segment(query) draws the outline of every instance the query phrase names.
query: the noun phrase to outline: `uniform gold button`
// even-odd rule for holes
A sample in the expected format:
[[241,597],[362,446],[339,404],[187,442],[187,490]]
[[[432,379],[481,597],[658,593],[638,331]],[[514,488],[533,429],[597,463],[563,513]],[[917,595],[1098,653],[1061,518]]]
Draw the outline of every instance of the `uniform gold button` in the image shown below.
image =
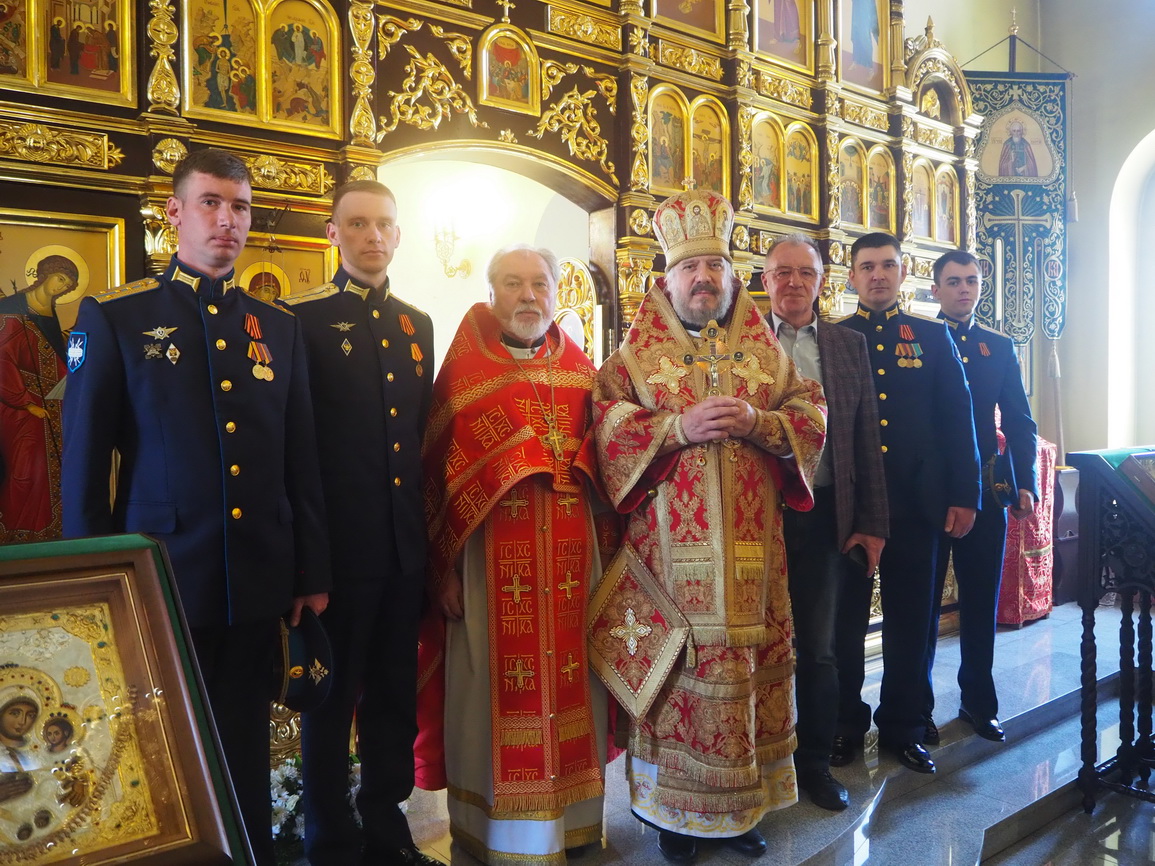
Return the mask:
[[876,350],[881,351],[885,350],[884,349],[884,345],[882,344],[877,344],[876,346]]
[[392,417],[396,417],[398,413],[398,410],[394,407],[390,409],[390,416]]
[[219,350],[224,350],[227,346],[227,342],[223,339],[218,339],[215,344],[216,348]]
[[239,475],[240,471],[239,465],[233,464],[230,468],[231,475],[235,476]]
[[400,477],[395,477],[393,480],[394,485],[398,487],[400,487],[402,483],[402,481]]
[[888,420],[886,419],[881,419],[880,421],[880,425],[884,427],[888,426]]
[[388,382],[393,382],[394,380],[394,375],[390,372],[389,374],[388,372],[386,378]]
[[876,325],[876,331],[880,332],[883,330],[883,326],[881,325]]
[[400,450],[400,443],[394,443],[393,448],[394,452],[399,452]]
[[380,318],[380,314],[379,310],[374,309],[372,312],[373,317],[376,318]]
[[965,335],[961,335],[961,339],[962,341],[966,341],[967,340],[967,336]]
[[223,380],[220,385],[221,389],[226,392],[231,390],[232,384],[230,380]]
[[887,394],[885,393],[880,393],[879,395],[879,399],[882,400],[886,400],[887,398]]
[[885,375],[886,371],[882,367],[877,370],[878,375]]
[[383,348],[388,348],[389,346],[389,340],[387,339],[382,339],[381,343]]
[[226,432],[231,433],[235,432],[236,428],[235,422],[230,421],[226,423],[225,428]]
[[215,315],[218,313],[218,309],[215,305],[211,304],[207,306],[207,310],[210,314]]
[[969,357],[965,357],[965,355],[962,359],[962,360],[964,364],[969,363]]
[[880,450],[884,453],[886,453],[888,450],[887,446],[883,445]]
[[547,650],[546,653],[547,657],[552,657],[553,655],[553,651],[551,650]]
[[243,512],[238,506],[237,508],[233,508],[231,512],[231,516],[235,519],[241,519]]

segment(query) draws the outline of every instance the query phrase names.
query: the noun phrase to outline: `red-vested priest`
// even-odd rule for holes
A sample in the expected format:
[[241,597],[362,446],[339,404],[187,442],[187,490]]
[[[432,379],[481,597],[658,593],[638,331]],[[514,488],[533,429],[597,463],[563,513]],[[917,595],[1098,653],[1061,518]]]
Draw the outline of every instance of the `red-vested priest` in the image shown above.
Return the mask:
[[728,246],[734,211],[716,192],[695,189],[669,198],[656,209],[653,226],[666,255],[667,272],[644,297],[624,342],[599,371],[594,389],[594,419],[600,471],[610,501],[628,520],[625,541],[591,602],[590,636],[593,667],[631,714],[626,765],[634,815],[659,830],[659,849],[670,861],[687,862],[696,856],[696,837],[715,838],[752,857],[767,847],[756,826],[767,812],[797,802],[792,754],[795,748],[790,610],[780,504],[807,511],[813,505],[811,483],[825,438],[825,402],[819,385],[800,376],[734,272]]
[[[584,622],[591,584],[603,573],[598,550],[609,541],[595,526],[591,505],[596,500],[594,450],[586,435],[591,417],[591,390],[595,369],[582,350],[553,323],[560,266],[551,251],[519,246],[499,250],[488,267],[491,302],[473,305],[461,323],[437,377],[423,452],[435,612],[445,616],[444,655],[438,638],[425,629],[421,649],[417,775],[421,788],[438,788],[447,782],[451,837],[486,864],[565,864],[567,850],[601,841],[607,713],[605,690],[589,674]],[[444,723],[444,781],[439,754]],[[444,712],[436,706],[443,685]],[[444,661],[444,676],[431,663]]]

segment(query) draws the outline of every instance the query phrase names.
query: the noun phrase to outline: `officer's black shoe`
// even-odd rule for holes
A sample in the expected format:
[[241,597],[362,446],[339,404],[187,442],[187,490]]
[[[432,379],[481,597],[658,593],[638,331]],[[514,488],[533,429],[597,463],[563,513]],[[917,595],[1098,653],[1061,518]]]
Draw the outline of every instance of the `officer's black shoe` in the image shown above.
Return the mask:
[[391,852],[388,860],[379,860],[375,857],[371,857],[367,851],[362,863],[366,866],[381,864],[388,864],[388,866],[444,866],[442,861],[425,854],[414,846],[402,847],[395,852]]
[[799,771],[798,778],[798,786],[807,793],[814,804],[824,809],[832,811],[841,811],[847,808],[849,804],[848,790],[833,777],[828,770]]
[[658,831],[658,849],[668,861],[676,863],[691,863],[696,859],[697,851],[697,846],[695,837],[663,830]]
[[593,843],[586,843],[588,844],[566,848],[565,853],[568,860],[572,860],[581,858],[593,848]]
[[959,718],[972,726],[976,734],[985,739],[996,742],[1005,742],[1005,733],[997,718],[985,719],[975,717],[963,707],[959,709]]
[[765,853],[767,846],[765,839],[756,827],[739,836],[726,838],[721,840],[725,846],[751,857],[758,857]]
[[862,737],[836,735],[832,743],[830,761],[831,766],[840,767],[848,765],[854,761],[857,755],[863,748],[864,743]]
[[925,724],[925,733],[922,741],[924,745],[929,745],[936,746],[940,745],[941,741],[940,733],[933,719],[928,719]]
[[927,774],[934,774],[936,770],[934,762],[922,744],[913,743],[889,744],[880,743],[881,747],[895,756],[902,765],[916,772]]

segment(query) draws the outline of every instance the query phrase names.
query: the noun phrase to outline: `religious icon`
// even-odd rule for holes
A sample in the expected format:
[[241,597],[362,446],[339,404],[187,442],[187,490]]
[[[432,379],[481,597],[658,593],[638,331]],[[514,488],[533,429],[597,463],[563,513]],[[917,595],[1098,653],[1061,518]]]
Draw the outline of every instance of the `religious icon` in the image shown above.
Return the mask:
[[726,196],[725,179],[725,139],[724,126],[719,109],[707,104],[700,104],[693,110],[692,123],[692,176],[698,189],[710,189]]
[[764,119],[755,122],[751,135],[753,161],[751,167],[752,190],[755,205],[777,209],[781,209],[781,141],[777,128],[768,120]]
[[1056,164],[1045,132],[1039,121],[1031,112],[1016,107],[996,117],[988,118],[981,141],[981,151],[979,155],[979,178],[988,182],[1030,184],[1044,183],[1053,178]]
[[882,90],[885,85],[885,61],[887,42],[887,29],[879,25],[884,18],[879,8],[880,0],[842,0],[842,76],[844,80],[873,90]]
[[191,98],[194,105],[204,108],[256,116],[257,108],[255,71],[257,67],[256,23],[252,8],[247,2],[227,4],[222,0],[208,0],[197,5],[195,22],[191,34]]
[[841,218],[844,222],[862,225],[864,221],[862,200],[863,188],[863,158],[860,150],[851,144],[841,149],[839,155],[839,186]]
[[956,231],[956,185],[954,177],[947,170],[939,173],[936,179],[935,200],[936,228],[936,239],[943,242],[952,243],[957,242]]
[[[25,76],[27,69],[27,29],[24,0],[6,0],[0,4],[0,75],[12,75]],[[53,34],[60,34],[59,26],[53,23]],[[60,36],[61,54],[63,54],[64,37]],[[56,20],[63,26],[63,19],[57,18]]]
[[892,174],[890,161],[880,152],[876,151],[871,154],[868,161],[868,227],[883,230],[892,229],[891,208],[891,194]]
[[723,34],[725,4],[710,0],[653,0],[653,17],[668,25],[673,25],[676,29],[689,32],[712,39],[720,39]]
[[304,0],[286,0],[275,7],[269,22],[272,53],[268,56],[272,93],[272,118],[314,125],[329,125],[332,107],[330,71],[332,63],[328,50],[329,24],[318,10]]
[[787,134],[786,157],[786,178],[787,200],[786,209],[790,212],[813,217],[815,213],[814,178],[816,170],[815,159],[815,148],[812,140],[800,129],[793,129]]
[[922,164],[915,164],[912,182],[912,230],[914,234],[924,237],[931,237],[931,172],[929,166]]
[[481,87],[479,103],[525,114],[538,115],[540,111],[541,88],[538,55],[528,37],[520,30],[509,25],[495,25],[482,36],[479,52],[479,80]]
[[651,186],[678,191],[683,189],[682,181],[687,176],[686,165],[685,136],[687,110],[676,91],[669,89],[660,89],[651,98],[650,119]]

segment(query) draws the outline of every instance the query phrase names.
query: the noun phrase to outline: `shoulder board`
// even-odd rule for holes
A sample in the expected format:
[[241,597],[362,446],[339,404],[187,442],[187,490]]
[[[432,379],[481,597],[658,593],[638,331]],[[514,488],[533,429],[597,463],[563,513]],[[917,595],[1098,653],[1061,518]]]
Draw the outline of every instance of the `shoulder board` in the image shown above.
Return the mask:
[[934,317],[923,315],[919,313],[910,312],[905,314],[911,318],[937,324],[945,327],[945,320]]
[[[270,301],[251,295],[245,292],[251,299],[259,302],[291,316],[295,316],[295,313],[275,301]],[[244,291],[238,288],[237,291]]]
[[290,306],[326,298],[338,293],[339,291],[338,287],[332,283],[327,283],[301,293],[291,294],[279,299],[282,303],[290,305]]
[[429,314],[412,304],[396,296],[391,293],[391,295],[397,302],[419,314],[427,319],[431,319]]
[[976,322],[976,327],[981,330],[986,332],[994,336],[1010,340],[1010,338],[1000,330],[991,327],[980,322]]
[[91,296],[99,303],[103,303],[114,300],[157,289],[162,285],[157,278],[145,278]]
[[855,312],[835,320],[832,320],[832,324],[841,324],[848,321],[853,319],[857,315]]

